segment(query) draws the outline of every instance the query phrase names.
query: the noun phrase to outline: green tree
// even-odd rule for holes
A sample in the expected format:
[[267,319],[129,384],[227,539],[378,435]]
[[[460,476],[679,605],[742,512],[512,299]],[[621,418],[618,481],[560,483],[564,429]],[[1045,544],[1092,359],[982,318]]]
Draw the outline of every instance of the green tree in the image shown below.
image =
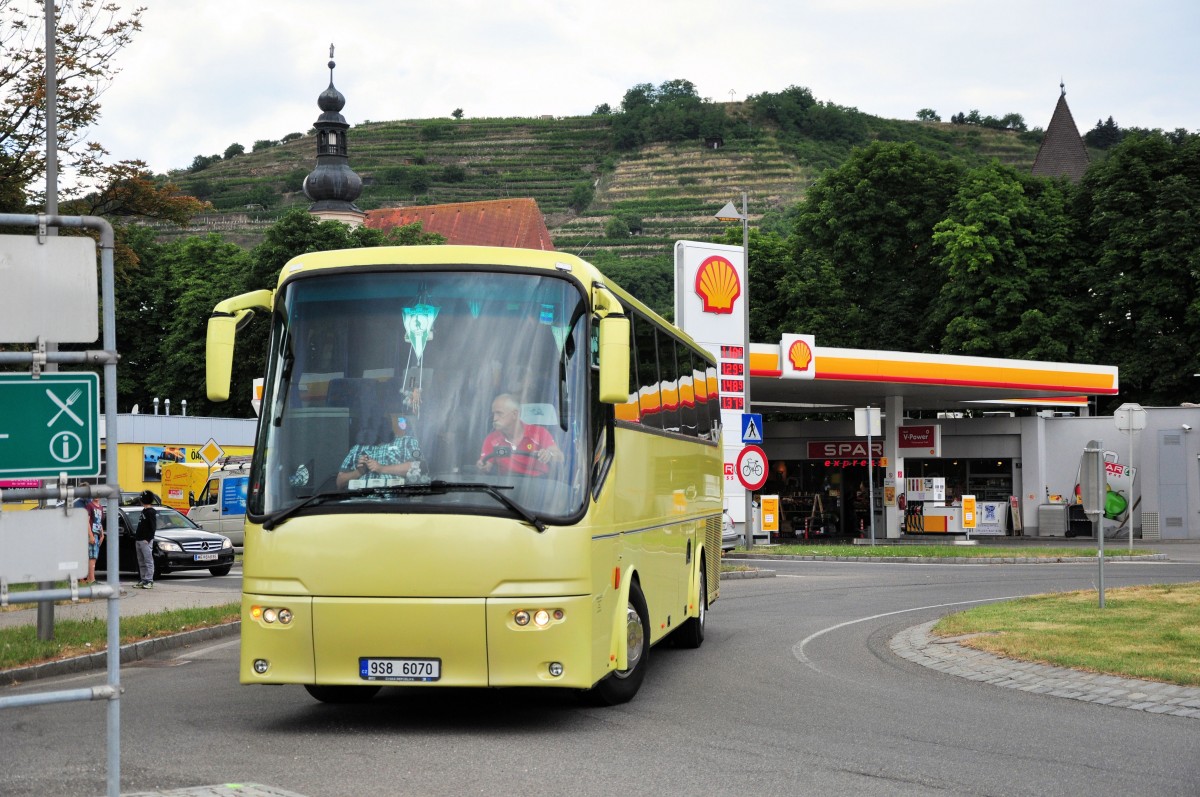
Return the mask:
[[256,152],[277,146],[279,142],[275,140],[262,139],[256,140],[252,146],[252,151]]
[[606,238],[613,239],[622,239],[629,238],[631,233],[628,225],[622,217],[618,216],[612,216],[606,223],[604,229],[604,234]]
[[463,109],[457,107],[451,114],[453,118],[457,120],[461,120],[463,116]]
[[1067,214],[1063,193],[1057,184],[1018,174],[1015,170],[995,163],[966,173],[946,217],[933,229],[934,263],[946,274],[940,291],[930,310],[931,327],[945,329],[940,343],[942,352],[971,355],[1065,361],[1075,354],[1083,336],[1077,305],[1058,290],[1075,264],[1072,254],[1073,224]]
[[1121,396],[1111,404],[1132,401],[1162,406],[1195,400],[1195,373],[1200,372],[1200,298],[1197,277],[1200,272],[1200,136],[1187,135],[1177,142],[1172,134],[1128,134],[1103,160],[1093,164],[1082,180],[1076,213],[1091,249],[1087,266],[1077,278],[1091,293],[1090,309],[1095,319],[1090,361],[1115,364],[1120,368]]
[[944,276],[932,262],[932,235],[934,226],[943,219],[957,188],[961,168],[957,161],[943,160],[912,144],[877,143],[855,150],[841,167],[827,172],[809,189],[796,223],[795,260],[820,279],[829,265],[836,269],[846,302],[841,319],[858,347],[920,351],[935,351],[941,334],[929,327],[926,309]]
[[[188,400],[189,412],[197,415],[246,416],[250,414],[250,383],[238,384],[233,397],[240,400],[223,405],[210,403],[204,390],[206,331],[208,319],[215,304],[228,296],[248,267],[250,257],[244,249],[213,234],[201,237],[192,236],[163,245],[156,250],[153,262],[146,262],[146,271],[154,275],[138,281],[146,288],[139,293],[146,306],[138,323],[144,327],[139,333],[144,337],[147,331],[154,336],[155,353],[142,367],[142,389],[127,399],[146,402],[154,396],[169,397],[177,404],[182,398]],[[248,355],[239,339],[239,359]],[[262,351],[254,355],[261,364]]]
[[1098,120],[1095,127],[1082,136],[1087,146],[1103,149],[1108,149],[1120,142],[1124,134],[1111,115],[1103,122]]
[[568,207],[577,213],[581,213],[591,202],[594,195],[594,190],[591,183],[584,182],[577,184],[573,187],[568,199]]
[[[55,29],[58,156],[61,170],[79,175],[78,194],[93,189],[105,151],[99,143],[86,140],[87,132],[100,116],[99,98],[117,73],[116,58],[141,27],[141,7],[125,14],[117,3],[103,0],[59,0]],[[0,61],[0,154],[0,185],[13,185],[29,192],[31,197],[39,206],[43,201],[46,148],[44,30],[44,5],[0,0],[0,47],[4,56]],[[66,182],[59,192],[69,198],[76,193]]]
[[917,111],[916,118],[920,121],[924,121],[941,122],[941,117],[934,109],[924,108]]
[[238,143],[233,143],[226,148],[222,157],[226,160],[229,160],[239,155],[244,154],[245,150],[244,146]]

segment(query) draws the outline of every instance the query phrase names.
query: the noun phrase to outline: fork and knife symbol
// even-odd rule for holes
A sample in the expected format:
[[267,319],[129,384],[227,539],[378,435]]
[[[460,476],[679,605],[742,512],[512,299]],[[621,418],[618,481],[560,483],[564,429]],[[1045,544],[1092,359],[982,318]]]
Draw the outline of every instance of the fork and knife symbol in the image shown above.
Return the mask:
[[65,402],[49,389],[45,392],[55,404],[60,408],[56,414],[47,422],[47,427],[51,426],[65,413],[79,425],[84,426],[84,421],[69,408],[81,397],[82,393],[82,389],[77,389],[72,392]]

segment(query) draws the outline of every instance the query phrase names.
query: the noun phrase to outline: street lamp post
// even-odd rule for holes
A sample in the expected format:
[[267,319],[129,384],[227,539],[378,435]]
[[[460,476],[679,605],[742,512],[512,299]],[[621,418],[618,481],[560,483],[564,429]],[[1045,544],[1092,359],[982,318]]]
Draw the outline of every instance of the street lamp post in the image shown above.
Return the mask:
[[[751,406],[750,373],[749,294],[748,214],[747,209],[747,192],[743,191],[741,195],[741,213],[737,211],[732,202],[728,202],[715,216],[719,221],[741,221],[742,227],[743,269],[744,268],[742,289],[743,311],[743,368],[744,412],[750,412]],[[745,518],[744,533],[747,550],[753,548],[753,500],[752,493],[748,488],[745,492]]]

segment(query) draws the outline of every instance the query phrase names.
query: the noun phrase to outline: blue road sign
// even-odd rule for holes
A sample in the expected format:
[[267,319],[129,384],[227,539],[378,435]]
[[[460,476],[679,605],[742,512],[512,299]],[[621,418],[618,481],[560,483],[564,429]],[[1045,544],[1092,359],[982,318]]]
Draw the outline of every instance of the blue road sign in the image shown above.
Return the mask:
[[757,413],[743,413],[741,416],[741,430],[742,442],[746,444],[763,443],[763,437],[762,415]]

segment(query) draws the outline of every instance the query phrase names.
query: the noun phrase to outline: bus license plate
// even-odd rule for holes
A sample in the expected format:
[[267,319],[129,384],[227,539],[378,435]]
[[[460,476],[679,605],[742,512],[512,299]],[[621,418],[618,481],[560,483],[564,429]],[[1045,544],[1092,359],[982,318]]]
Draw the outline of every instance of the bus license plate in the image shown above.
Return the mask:
[[202,554],[195,554],[194,561],[214,561],[218,559],[218,554],[214,553],[204,553]]
[[361,657],[360,662],[360,677],[365,680],[434,682],[440,679],[440,659],[408,658],[371,658]]

